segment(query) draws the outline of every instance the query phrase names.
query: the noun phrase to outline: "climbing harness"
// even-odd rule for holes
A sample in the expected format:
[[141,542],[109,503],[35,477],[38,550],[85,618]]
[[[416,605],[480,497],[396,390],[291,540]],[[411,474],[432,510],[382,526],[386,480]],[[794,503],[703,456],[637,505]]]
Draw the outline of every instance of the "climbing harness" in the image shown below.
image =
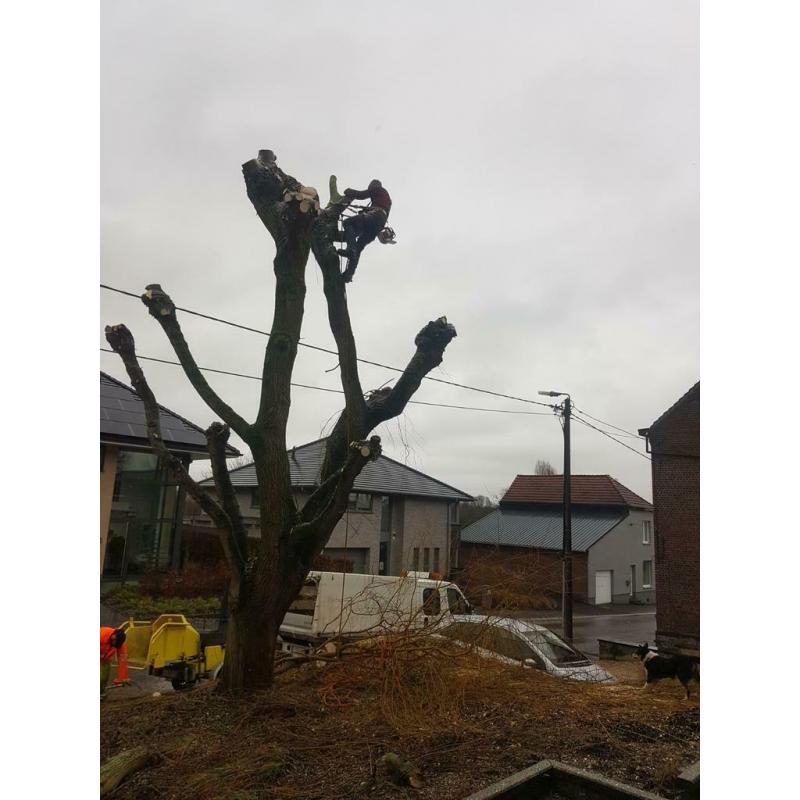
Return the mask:
[[[347,245],[344,235],[344,220],[363,214],[374,206],[361,206],[350,202],[348,205],[344,206],[339,216],[337,223],[337,230],[342,233],[342,239],[345,245]],[[376,237],[381,244],[397,244],[396,233],[392,227],[384,226],[378,233]],[[347,267],[347,258],[339,251],[339,273],[343,275]]]

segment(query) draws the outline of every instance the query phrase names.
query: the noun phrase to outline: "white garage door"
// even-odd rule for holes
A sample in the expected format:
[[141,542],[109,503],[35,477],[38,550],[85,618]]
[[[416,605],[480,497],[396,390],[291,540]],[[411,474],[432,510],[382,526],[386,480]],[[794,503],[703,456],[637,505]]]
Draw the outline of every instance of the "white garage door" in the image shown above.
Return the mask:
[[612,575],[611,571],[597,571],[595,574],[595,604],[604,604],[612,602]]

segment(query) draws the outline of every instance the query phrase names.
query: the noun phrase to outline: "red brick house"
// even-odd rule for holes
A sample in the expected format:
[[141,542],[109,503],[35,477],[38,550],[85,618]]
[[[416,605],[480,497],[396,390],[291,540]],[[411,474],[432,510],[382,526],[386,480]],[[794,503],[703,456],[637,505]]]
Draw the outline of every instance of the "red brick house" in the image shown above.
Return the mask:
[[699,652],[700,632],[700,386],[699,381],[648,428],[639,429],[639,433],[647,438],[648,449],[652,456],[652,472],[657,579],[659,588],[656,606],[656,642],[661,649]]
[[[653,511],[650,503],[608,475],[573,475],[571,481],[573,571],[573,591],[576,600],[599,605],[614,603],[654,603],[656,594],[652,530]],[[518,475],[501,500],[498,509],[461,530],[459,564],[469,574],[486,562],[496,565],[496,582],[511,580],[513,575],[540,593],[560,596],[562,587],[563,499],[563,475]],[[502,566],[507,565],[504,577]]]

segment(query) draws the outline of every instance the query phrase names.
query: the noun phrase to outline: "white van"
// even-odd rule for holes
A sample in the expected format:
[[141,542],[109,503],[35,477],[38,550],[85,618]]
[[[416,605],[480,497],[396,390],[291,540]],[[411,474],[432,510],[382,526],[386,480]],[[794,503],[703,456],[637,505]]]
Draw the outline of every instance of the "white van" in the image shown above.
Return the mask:
[[280,631],[283,650],[295,651],[321,645],[328,639],[334,637],[358,638],[411,627],[421,627],[436,624],[446,615],[471,613],[471,609],[461,590],[453,583],[416,572],[401,576],[385,576],[315,571],[310,572],[301,591],[284,618]]

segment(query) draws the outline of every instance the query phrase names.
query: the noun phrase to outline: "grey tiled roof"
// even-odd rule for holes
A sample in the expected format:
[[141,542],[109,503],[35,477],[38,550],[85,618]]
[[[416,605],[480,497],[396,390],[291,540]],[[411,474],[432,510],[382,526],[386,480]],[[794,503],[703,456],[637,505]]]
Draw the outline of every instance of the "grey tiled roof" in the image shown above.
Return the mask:
[[[498,509],[461,530],[461,542],[475,543],[560,550],[562,546],[563,528],[563,517],[561,508],[524,511]],[[609,509],[592,510],[572,509],[572,549],[579,552],[586,551],[625,517],[626,513]]]
[[[100,376],[100,440],[128,442],[140,439],[142,444],[148,444],[147,436],[144,404],[132,388],[101,371]],[[201,428],[160,405],[160,425],[163,438],[168,447],[175,450],[206,453],[206,436]],[[228,446],[229,455],[233,457],[240,455],[235,448]]]
[[[382,454],[377,460],[368,462],[354,482],[354,491],[377,494],[409,495],[441,499],[469,501],[473,499],[470,495],[409,467]],[[325,453],[325,438],[293,449],[288,452],[292,486],[299,488],[311,488],[318,485],[320,472]],[[254,465],[250,464],[230,472],[233,487],[255,487],[257,483]],[[207,479],[201,485],[213,485],[213,479]]]

